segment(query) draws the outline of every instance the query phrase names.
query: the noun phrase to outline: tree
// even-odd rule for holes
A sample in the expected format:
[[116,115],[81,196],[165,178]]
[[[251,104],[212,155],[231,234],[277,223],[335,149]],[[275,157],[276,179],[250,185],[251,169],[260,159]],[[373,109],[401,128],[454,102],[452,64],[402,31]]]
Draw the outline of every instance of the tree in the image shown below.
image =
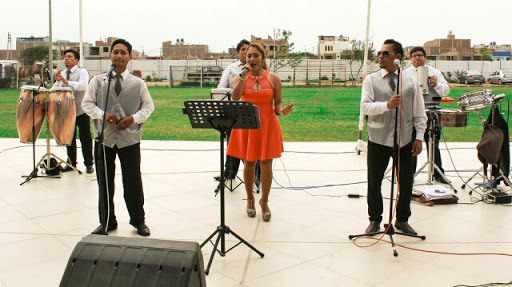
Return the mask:
[[293,53],[294,47],[294,43],[289,41],[292,32],[288,30],[284,30],[278,29],[274,34],[274,39],[277,41],[287,43],[287,45],[277,45],[277,50],[274,50],[273,56],[270,62],[270,68],[275,74],[281,68],[289,65],[293,68],[297,67],[302,61],[302,56],[295,53]]
[[483,47],[479,50],[482,56],[482,60],[481,73],[483,77],[483,73],[484,61],[486,60],[491,62],[493,61],[492,52],[484,47]]
[[48,46],[37,46],[29,48],[23,50],[20,54],[19,58],[25,65],[29,66],[33,64],[34,62],[39,61],[44,61],[49,59],[49,51]]
[[[347,57],[350,69],[350,73],[352,81],[352,86],[356,85],[354,80],[359,79],[359,75],[364,64],[365,41],[354,39],[351,42],[351,48],[346,57]],[[368,53],[368,64],[375,60],[375,52],[373,42],[369,42]],[[352,68],[352,64],[355,62],[359,62],[360,64],[354,76],[354,71]]]

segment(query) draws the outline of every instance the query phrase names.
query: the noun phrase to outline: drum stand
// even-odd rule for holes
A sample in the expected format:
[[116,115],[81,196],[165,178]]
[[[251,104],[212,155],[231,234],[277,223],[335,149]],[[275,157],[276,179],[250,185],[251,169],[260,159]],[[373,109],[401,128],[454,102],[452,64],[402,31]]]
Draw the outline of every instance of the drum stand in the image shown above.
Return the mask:
[[436,136],[435,131],[440,128],[437,124],[439,120],[438,121],[438,116],[434,110],[430,109],[428,113],[429,120],[430,120],[428,136],[429,137],[428,150],[428,158],[427,160],[414,175],[415,178],[425,167],[428,167],[428,172],[427,185],[433,185],[434,170],[438,172],[438,173],[448,184],[455,192],[457,192],[451,183],[451,181],[447,179],[444,174],[434,161],[435,147]]
[[[60,168],[60,165],[63,163],[69,167],[76,171],[80,174],[82,174],[82,172],[74,167],[66,161],[65,161],[56,155],[50,152],[50,131],[49,127],[48,114],[46,112],[46,136],[47,154],[43,155],[39,162],[36,164],[34,164],[34,168],[32,172],[29,176],[26,176],[26,180],[19,185],[22,185],[27,182],[33,178],[40,177],[37,173],[37,169],[39,166],[47,170],[52,170],[56,168]],[[33,103],[33,125],[32,129],[33,145],[33,162],[35,163],[35,121],[34,117],[35,111],[35,106]],[[57,163],[55,167],[52,167],[50,164],[52,157],[57,159]],[[47,175],[43,177],[54,178],[60,178],[60,176],[54,175]],[[45,109],[48,110],[47,105],[49,100],[45,99]],[[35,99],[35,91],[33,91],[33,99]]]

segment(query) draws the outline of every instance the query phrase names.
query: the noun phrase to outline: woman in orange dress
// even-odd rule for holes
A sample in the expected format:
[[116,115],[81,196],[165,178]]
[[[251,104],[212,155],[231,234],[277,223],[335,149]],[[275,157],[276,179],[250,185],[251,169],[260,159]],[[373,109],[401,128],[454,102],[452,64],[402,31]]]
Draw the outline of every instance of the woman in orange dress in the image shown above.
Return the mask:
[[269,195],[273,176],[272,169],[272,162],[274,158],[279,158],[283,150],[283,143],[281,130],[277,115],[286,116],[294,109],[293,102],[283,108],[282,97],[282,87],[280,79],[276,74],[270,73],[267,68],[263,46],[256,44],[250,44],[246,56],[247,60],[244,67],[250,71],[241,77],[236,77],[233,84],[232,100],[250,101],[258,107],[261,125],[261,129],[233,129],[227,151],[228,155],[244,160],[244,179],[247,196],[247,203],[246,212],[249,217],[256,217],[256,212],[254,195],[251,184],[254,180],[256,160],[260,160],[261,174],[261,198],[259,202],[262,210],[262,217],[264,221],[270,221],[271,213],[268,204]]

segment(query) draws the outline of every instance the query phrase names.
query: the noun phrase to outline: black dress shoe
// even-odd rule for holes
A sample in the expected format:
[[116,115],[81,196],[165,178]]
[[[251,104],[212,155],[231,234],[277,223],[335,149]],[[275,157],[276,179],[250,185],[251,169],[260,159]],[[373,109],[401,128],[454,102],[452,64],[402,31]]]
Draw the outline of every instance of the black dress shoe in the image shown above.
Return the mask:
[[435,179],[436,181],[444,184],[450,184],[450,182],[446,180],[441,176],[436,176]]
[[144,223],[141,224],[137,226],[135,226],[137,230],[137,234],[141,235],[142,236],[149,236],[150,234],[150,230],[148,226]]
[[75,170],[74,169],[67,165],[65,165],[67,166],[60,171],[63,172],[67,172]]
[[376,221],[370,221],[370,223],[368,227],[366,229],[365,233],[368,234],[379,232],[380,228],[380,223]]
[[[104,228],[103,230],[102,225],[98,226],[91,234],[104,234]],[[117,229],[117,224],[109,224],[107,228],[107,232],[113,231]]]
[[92,165],[90,165],[86,167],[86,173],[88,173],[89,174],[94,172],[94,169]]
[[395,226],[398,230],[400,230],[404,233],[408,234],[417,235],[417,232],[407,223],[409,222],[400,222],[396,221]]

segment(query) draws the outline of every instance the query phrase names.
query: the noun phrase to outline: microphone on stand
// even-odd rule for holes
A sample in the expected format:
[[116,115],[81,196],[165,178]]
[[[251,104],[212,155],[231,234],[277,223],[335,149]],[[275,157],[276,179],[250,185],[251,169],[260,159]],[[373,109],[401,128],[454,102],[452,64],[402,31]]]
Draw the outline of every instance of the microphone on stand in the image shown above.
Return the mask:
[[394,59],[393,62],[393,64],[399,68],[400,68],[400,60],[398,59]]
[[114,64],[113,63],[110,67],[109,71],[106,74],[104,78],[104,80],[108,78],[111,78],[112,76],[112,72],[116,69],[116,65]]

